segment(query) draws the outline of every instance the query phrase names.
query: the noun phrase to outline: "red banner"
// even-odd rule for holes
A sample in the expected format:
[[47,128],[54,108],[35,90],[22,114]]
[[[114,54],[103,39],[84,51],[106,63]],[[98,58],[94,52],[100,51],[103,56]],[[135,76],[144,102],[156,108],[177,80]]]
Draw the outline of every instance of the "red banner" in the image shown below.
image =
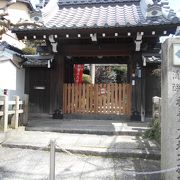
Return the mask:
[[84,68],[84,64],[75,64],[74,67],[74,82],[76,83],[80,83],[78,84],[82,83],[82,77]]

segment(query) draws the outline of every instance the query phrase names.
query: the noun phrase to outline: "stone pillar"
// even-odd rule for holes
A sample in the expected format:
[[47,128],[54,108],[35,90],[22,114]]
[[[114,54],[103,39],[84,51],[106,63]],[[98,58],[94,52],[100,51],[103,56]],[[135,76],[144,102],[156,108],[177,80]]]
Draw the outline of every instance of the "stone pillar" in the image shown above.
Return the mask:
[[91,64],[91,72],[92,84],[95,84],[95,64]]
[[158,119],[160,122],[161,116],[160,118],[161,113],[160,115],[161,111],[161,98],[157,96],[154,96],[152,99],[153,105],[152,110],[152,114],[153,120]]
[[143,66],[141,69],[141,121],[144,122],[145,120],[145,98],[146,100],[145,95],[146,79],[145,74],[146,76],[145,69]]
[[[161,105],[161,169],[167,169],[176,168],[180,166],[180,38],[170,38],[166,40],[162,46],[162,66],[161,89],[161,94],[162,98]],[[180,178],[180,170],[173,170],[170,172],[162,173],[162,180],[176,180]]]

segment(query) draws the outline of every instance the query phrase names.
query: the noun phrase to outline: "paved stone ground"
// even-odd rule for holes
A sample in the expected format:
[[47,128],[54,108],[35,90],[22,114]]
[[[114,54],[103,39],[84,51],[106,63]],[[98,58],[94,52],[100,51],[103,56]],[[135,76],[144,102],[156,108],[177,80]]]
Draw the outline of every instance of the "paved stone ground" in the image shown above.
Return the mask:
[[[136,172],[152,171],[160,169],[160,162],[155,160],[148,160],[132,158],[107,158],[95,156],[70,155],[62,153],[56,153],[56,180],[146,180],[160,180],[160,174],[152,175],[132,175]],[[49,171],[49,152],[45,151],[37,150],[33,150],[13,148],[8,148],[0,147],[0,179],[3,180],[47,180]]]
[[12,132],[5,140],[2,144],[3,147],[9,147],[26,148],[30,149],[47,148],[50,141],[52,139],[56,140],[56,144],[58,145],[57,150],[61,151],[61,147],[69,150],[72,152],[76,153],[106,156],[137,157],[153,159],[160,159],[160,149],[158,145],[155,141],[146,140],[141,137],[137,136],[128,136],[116,135],[112,136],[104,135],[82,134],[74,134],[60,133],[50,132],[28,131],[15,131],[14,133]]
[[[44,117],[43,120],[35,119],[29,123],[29,127],[36,131],[24,131],[24,127],[20,127],[16,130],[11,130],[5,133],[0,133],[0,180],[44,180],[48,179],[49,163],[49,150],[48,145],[51,139],[56,139],[56,180],[72,180],[76,179],[87,180],[135,180],[160,180],[160,174],[150,175],[136,175],[134,172],[155,171],[160,169],[160,148],[156,142],[144,139],[140,136],[144,130],[148,129],[147,123],[111,120],[88,120],[84,121],[80,120],[54,120]],[[58,131],[56,132],[41,132],[37,130],[46,131]],[[70,132],[68,133],[56,133],[61,132]],[[64,149],[68,150],[68,154]]]

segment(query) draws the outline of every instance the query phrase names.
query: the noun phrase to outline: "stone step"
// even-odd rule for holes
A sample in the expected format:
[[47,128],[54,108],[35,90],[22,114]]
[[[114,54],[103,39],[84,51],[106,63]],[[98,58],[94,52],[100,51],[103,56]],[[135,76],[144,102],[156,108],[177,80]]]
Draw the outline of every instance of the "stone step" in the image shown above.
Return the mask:
[[35,119],[37,120],[30,121],[26,128],[27,131],[44,131],[53,132],[66,133],[87,134],[108,135],[130,135],[135,136],[139,135],[139,136],[143,134],[143,132],[149,129],[148,124],[148,122],[144,123],[138,122],[127,121],[107,120],[79,120],[75,119],[67,120],[51,120],[49,119],[41,120]]
[[81,134],[74,134],[56,133],[52,132],[24,131],[24,132],[12,134],[6,141],[2,143],[2,147],[17,148],[29,149],[42,150],[49,150],[49,143],[51,139],[56,139],[56,152],[62,152],[80,154],[91,155],[102,156],[125,157],[147,158],[148,159],[160,159],[160,149],[157,143],[153,141],[143,139],[142,137],[132,136],[123,136],[117,135],[111,136],[103,135]]

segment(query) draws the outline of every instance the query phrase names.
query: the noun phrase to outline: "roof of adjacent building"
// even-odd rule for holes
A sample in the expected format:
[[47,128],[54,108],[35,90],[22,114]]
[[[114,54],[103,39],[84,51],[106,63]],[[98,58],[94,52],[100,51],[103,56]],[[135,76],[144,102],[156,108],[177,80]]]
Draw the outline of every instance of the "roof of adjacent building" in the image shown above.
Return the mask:
[[1,41],[3,42],[0,42],[0,51],[5,51],[3,50],[8,49],[16,53],[20,54],[24,54],[23,51],[16,47],[11,45],[5,41]]
[[[17,68],[21,68],[22,62],[23,62],[23,58],[20,56],[23,56],[23,52],[19,49],[7,43],[6,41],[2,41],[1,43],[0,41],[0,63],[6,61],[11,61]],[[19,58],[16,58],[17,57]]]
[[31,10],[33,10],[33,8],[32,4],[30,0],[17,0],[20,2],[27,4],[28,8]]
[[54,58],[54,56],[52,55],[44,55],[46,56],[40,55],[23,55],[24,61],[23,66],[26,67],[48,67],[49,65],[49,69]]

